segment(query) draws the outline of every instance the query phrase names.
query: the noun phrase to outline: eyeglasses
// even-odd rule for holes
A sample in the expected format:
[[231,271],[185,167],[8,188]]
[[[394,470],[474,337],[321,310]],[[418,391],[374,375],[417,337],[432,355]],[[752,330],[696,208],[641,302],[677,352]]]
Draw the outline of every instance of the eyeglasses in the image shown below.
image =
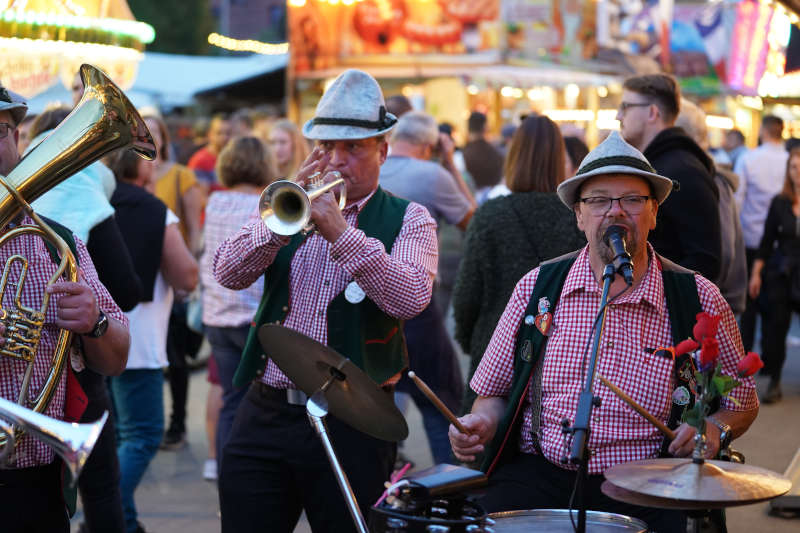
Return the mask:
[[652,105],[650,104],[652,103],[647,103],[625,102],[621,102],[619,107],[620,111],[625,112],[630,108],[635,107],[644,107]]
[[8,136],[9,132],[13,130],[15,128],[11,124],[0,122],[0,139],[6,138]]
[[618,201],[620,208],[630,215],[638,215],[643,211],[644,207],[648,200],[655,197],[640,195],[629,195],[616,198],[601,196],[582,198],[579,201],[587,206],[588,210],[594,215],[603,215],[611,209],[614,201]]

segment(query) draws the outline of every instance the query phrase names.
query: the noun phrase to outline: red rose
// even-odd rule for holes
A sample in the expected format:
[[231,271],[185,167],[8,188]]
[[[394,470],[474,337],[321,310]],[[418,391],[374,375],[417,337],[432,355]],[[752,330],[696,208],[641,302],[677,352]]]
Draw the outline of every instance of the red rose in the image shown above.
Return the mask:
[[695,340],[701,343],[705,337],[715,337],[716,335],[720,319],[720,317],[711,315],[705,312],[701,312],[696,315],[697,322],[693,329],[693,335]]
[[691,339],[686,339],[678,344],[675,348],[675,356],[679,356],[689,352],[695,351],[700,345],[695,340]]
[[702,368],[707,368],[715,363],[719,354],[719,347],[717,339],[714,337],[705,337],[702,342],[699,363]]
[[744,359],[740,360],[737,366],[737,373],[739,377],[746,377],[754,375],[758,370],[764,366],[763,362],[758,354],[754,352],[748,352]]

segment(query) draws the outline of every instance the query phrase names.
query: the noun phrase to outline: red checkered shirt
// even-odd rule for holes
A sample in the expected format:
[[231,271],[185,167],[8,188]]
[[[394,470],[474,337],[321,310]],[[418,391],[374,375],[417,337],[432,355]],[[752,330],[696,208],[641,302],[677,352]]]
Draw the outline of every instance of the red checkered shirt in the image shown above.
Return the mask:
[[[21,299],[23,306],[38,309],[48,281],[57,268],[53,262],[50,254],[42,239],[31,235],[25,235],[5,243],[0,249],[0,265],[4,265],[10,256],[18,254],[28,259],[29,267]],[[53,294],[50,298],[41,339],[35,360],[27,397],[34,398],[44,382],[51,367],[50,363],[60,330],[55,325],[57,305],[61,295]],[[128,326],[128,320],[99,280],[93,264],[84,243],[75,237],[78,253],[78,262],[84,278],[93,291],[99,306],[107,316]],[[39,440],[26,433],[16,446],[15,461],[10,462],[12,467],[22,468],[50,464],[54,459],[54,451]],[[16,403],[27,364],[22,360],[0,355],[0,396]],[[64,370],[45,414],[53,418],[62,419],[64,414],[66,383],[66,369]],[[3,309],[12,309],[15,289],[11,282],[18,279],[19,267],[13,266],[8,285],[2,297]],[[74,370],[78,371],[83,369],[83,356],[78,350],[80,336],[74,336],[73,346],[69,358]],[[21,223],[30,225],[33,221],[26,216]]]
[[[669,416],[674,381],[672,360],[650,353],[648,349],[673,345],[669,315],[664,294],[660,263],[648,244],[649,265],[645,275],[635,290],[622,296],[609,306],[599,350],[597,372],[619,387],[655,417],[666,422]],[[601,288],[590,269],[587,246],[581,252],[568,274],[555,310],[549,339],[546,346],[542,379],[540,429],[542,454],[556,465],[567,452],[561,422],[565,417],[573,423],[579,394],[584,386],[589,354],[587,346],[592,325],[600,306]],[[616,464],[656,457],[662,440],[661,433],[595,379],[594,393],[602,398],[602,406],[593,408],[589,446],[592,453],[589,465],[590,473],[597,474]],[[516,337],[539,272],[538,268],[525,275],[516,286],[470,385],[479,396],[506,397],[510,393]],[[744,354],[738,327],[730,308],[712,283],[699,275],[694,275],[702,310],[722,317],[717,334],[723,373],[736,376],[736,364]],[[758,405],[753,378],[747,378],[721,403],[725,409],[750,410]],[[536,453],[531,435],[533,390],[529,390],[524,406],[523,423],[519,446],[523,453]]]
[[[430,301],[438,257],[436,224],[424,207],[412,202],[408,205],[400,231],[389,255],[378,239],[367,237],[364,232],[355,228],[358,215],[371,195],[343,209],[343,216],[350,226],[332,245],[316,232],[298,248],[292,259],[289,276],[291,309],[283,322],[284,326],[300,332],[327,345],[327,323],[326,312],[328,304],[354,280],[372,301],[390,316],[407,320],[420,313]],[[247,287],[259,278],[274,259],[279,250],[290,239],[272,234],[255,213],[254,220],[220,246],[214,259],[214,276],[220,284],[231,289],[241,289]],[[293,383],[284,375],[273,361],[269,360],[261,381],[276,388],[294,388]]]

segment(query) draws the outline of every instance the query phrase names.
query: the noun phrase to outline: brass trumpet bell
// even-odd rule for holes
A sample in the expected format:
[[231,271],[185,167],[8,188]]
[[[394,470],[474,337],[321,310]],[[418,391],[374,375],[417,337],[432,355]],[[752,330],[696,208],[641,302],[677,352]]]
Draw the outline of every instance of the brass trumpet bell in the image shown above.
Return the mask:
[[259,212],[262,219],[271,232],[279,235],[288,236],[294,235],[300,231],[309,232],[313,230],[313,225],[309,225],[311,218],[311,203],[314,199],[331,190],[340,187],[339,198],[339,209],[342,210],[346,204],[346,189],[344,180],[338,172],[332,172],[336,177],[330,182],[324,184],[313,179],[321,177],[319,172],[311,176],[311,185],[307,191],[295,182],[288,180],[279,180],[269,185],[262,193],[259,200]]
[[26,408],[10,401],[0,398],[0,431],[7,435],[6,444],[0,450],[0,463],[4,462],[7,457],[14,449],[14,439],[15,427],[20,427],[28,431],[33,435],[50,446],[62,457],[72,476],[72,483],[75,483],[92,450],[98,439],[108,417],[107,410],[99,420],[93,423],[82,424],[63,422]]

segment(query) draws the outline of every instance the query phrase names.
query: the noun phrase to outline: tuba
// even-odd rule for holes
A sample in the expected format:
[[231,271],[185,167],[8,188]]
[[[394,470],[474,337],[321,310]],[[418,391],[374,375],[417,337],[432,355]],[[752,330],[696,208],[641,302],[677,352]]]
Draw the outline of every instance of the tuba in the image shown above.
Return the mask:
[[[23,234],[35,234],[50,242],[58,251],[62,261],[48,283],[48,287],[63,277],[69,281],[77,281],[77,264],[68,246],[28,205],[54,186],[112,151],[129,147],[148,160],[155,158],[155,147],[145,123],[123,92],[100,69],[84,63],[79,70],[85,88],[83,96],[71,113],[44,139],[27,154],[7,176],[0,178],[0,228],[5,228],[22,210],[32,218],[36,224],[17,226],[0,237],[0,245]],[[20,303],[29,261],[18,254],[7,259],[0,283],[0,306],[5,301],[5,291],[9,285],[17,285],[12,305],[0,309],[0,320],[6,325],[6,343],[0,347],[0,355],[27,362],[17,403],[38,413],[45,411],[56,389],[67,358],[72,339],[72,332],[62,329],[59,334],[48,374],[41,388],[29,395],[30,382],[50,295],[46,291],[38,308],[27,307]],[[0,448],[7,448],[18,441],[26,424],[18,424],[10,438],[0,437]],[[18,272],[16,279],[10,279],[11,271]]]

